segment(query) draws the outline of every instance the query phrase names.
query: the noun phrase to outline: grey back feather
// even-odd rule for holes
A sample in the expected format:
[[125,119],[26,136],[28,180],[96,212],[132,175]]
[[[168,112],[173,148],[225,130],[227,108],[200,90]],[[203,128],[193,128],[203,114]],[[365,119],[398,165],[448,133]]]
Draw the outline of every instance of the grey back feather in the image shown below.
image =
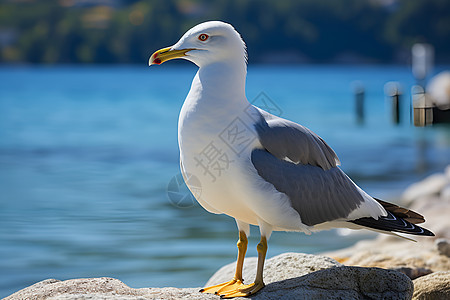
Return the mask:
[[257,108],[260,114],[260,120],[256,124],[256,130],[262,146],[279,159],[283,159],[287,158],[295,163],[308,164],[320,167],[327,170],[340,164],[339,160],[335,152],[316,134],[307,128],[291,121],[277,117]]
[[[337,167],[340,163],[336,154],[320,137],[305,127],[290,121],[277,117],[257,108],[260,115],[259,121],[255,125],[260,142],[265,149],[254,149],[251,154],[251,160],[259,175],[265,180],[273,185],[276,189],[289,197],[292,206],[299,214],[303,223],[310,226],[347,217],[349,213],[358,207],[364,200],[357,188],[349,178]],[[290,161],[285,160],[287,157]]]

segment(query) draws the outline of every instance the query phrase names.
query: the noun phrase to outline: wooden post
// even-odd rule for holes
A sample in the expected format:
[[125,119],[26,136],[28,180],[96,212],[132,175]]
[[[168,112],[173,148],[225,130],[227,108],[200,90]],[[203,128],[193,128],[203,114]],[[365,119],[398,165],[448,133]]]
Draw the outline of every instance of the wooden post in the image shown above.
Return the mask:
[[400,95],[398,92],[392,96],[392,119],[394,124],[400,124]]
[[433,106],[428,96],[424,91],[422,87],[418,86],[414,86],[412,89],[413,114],[414,126],[421,127],[432,125],[433,121]]
[[364,123],[365,114],[364,113],[364,105],[365,91],[364,87],[362,83],[358,81],[353,83],[353,88],[355,100],[355,108],[356,118],[357,124],[361,124],[360,125]]
[[400,109],[400,102],[401,90],[399,86],[400,86],[398,82],[387,82],[384,87],[385,95],[390,98],[391,106],[391,118],[393,123],[397,125],[400,124],[400,114],[401,116]]

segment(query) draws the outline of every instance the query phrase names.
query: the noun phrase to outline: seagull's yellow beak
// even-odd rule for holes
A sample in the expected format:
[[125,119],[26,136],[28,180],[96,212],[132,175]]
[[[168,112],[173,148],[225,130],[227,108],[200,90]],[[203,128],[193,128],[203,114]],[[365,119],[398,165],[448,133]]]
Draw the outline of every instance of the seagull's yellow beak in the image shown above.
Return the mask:
[[171,47],[167,47],[159,50],[153,53],[149,59],[149,66],[156,64],[159,65],[165,62],[166,61],[178,58],[182,58],[182,57],[186,56],[186,53],[192,50],[194,50],[193,48],[178,50],[171,50]]

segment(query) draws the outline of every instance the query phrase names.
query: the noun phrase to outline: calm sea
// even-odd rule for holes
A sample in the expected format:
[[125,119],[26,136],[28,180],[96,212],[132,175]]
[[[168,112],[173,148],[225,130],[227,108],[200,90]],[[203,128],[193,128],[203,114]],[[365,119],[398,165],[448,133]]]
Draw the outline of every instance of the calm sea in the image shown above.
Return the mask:
[[[62,279],[103,276],[116,277],[132,287],[170,286],[194,287],[203,285],[218,267],[235,260],[237,235],[234,221],[226,216],[211,215],[185,197],[186,188],[178,182],[179,168],[177,138],[177,124],[178,114],[196,69],[189,65],[168,64],[160,67],[0,67],[0,298],[46,278]],[[410,125],[410,89],[414,81],[408,67],[399,66],[324,66],[285,67],[250,66],[247,84],[247,97],[257,105],[274,109],[275,113],[307,126],[324,138],[337,152],[342,162],[342,167],[359,185],[375,196],[391,200],[397,198],[406,186],[432,172],[442,170],[450,161],[450,128],[445,126],[429,128],[415,128]],[[346,235],[336,231],[327,231],[308,236],[292,233],[274,233],[270,241],[268,257],[287,251],[315,253],[348,246],[367,235]],[[384,96],[384,83],[397,80],[402,87],[401,125],[392,125],[389,99]],[[361,126],[356,123],[353,89],[357,80],[365,89],[365,121]],[[258,231],[254,227],[248,255],[255,256]]]

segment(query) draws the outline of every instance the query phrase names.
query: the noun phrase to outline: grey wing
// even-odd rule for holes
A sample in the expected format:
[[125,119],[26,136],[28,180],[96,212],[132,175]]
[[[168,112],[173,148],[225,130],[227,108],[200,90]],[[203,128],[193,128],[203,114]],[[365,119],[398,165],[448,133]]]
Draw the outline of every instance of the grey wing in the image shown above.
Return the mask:
[[295,123],[275,116],[255,107],[259,115],[259,120],[255,125],[259,140],[264,149],[254,149],[251,155],[251,160],[259,175],[265,180],[273,185],[276,189],[289,197],[293,208],[298,212],[304,224],[311,226],[325,222],[345,218],[362,203],[364,199],[353,182],[337,167],[340,163],[336,154],[319,136],[305,127]]
[[340,164],[339,160],[335,152],[316,134],[307,128],[291,121],[280,118],[270,114],[256,107],[259,117],[255,125],[259,140],[263,147],[277,158],[282,159],[288,159],[295,163],[307,164],[320,167],[327,170]]
[[298,164],[279,159],[264,149],[254,149],[251,154],[251,160],[259,175],[266,181],[271,183],[278,191],[287,195],[291,201],[292,207],[299,213],[302,223],[311,226],[325,222],[340,219],[344,219],[364,201],[356,186],[337,166],[326,171],[318,166]]

